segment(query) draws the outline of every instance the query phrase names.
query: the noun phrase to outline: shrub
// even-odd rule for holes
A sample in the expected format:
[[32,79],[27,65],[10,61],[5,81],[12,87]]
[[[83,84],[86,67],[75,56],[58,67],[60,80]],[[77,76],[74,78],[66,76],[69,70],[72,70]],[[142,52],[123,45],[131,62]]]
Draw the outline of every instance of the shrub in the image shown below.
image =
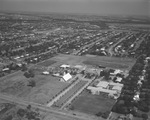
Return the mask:
[[147,120],[148,119],[148,115],[146,114],[142,114],[142,116],[141,117],[145,120]]
[[26,113],[27,112],[23,109],[19,109],[17,112],[17,115],[21,117],[24,117]]

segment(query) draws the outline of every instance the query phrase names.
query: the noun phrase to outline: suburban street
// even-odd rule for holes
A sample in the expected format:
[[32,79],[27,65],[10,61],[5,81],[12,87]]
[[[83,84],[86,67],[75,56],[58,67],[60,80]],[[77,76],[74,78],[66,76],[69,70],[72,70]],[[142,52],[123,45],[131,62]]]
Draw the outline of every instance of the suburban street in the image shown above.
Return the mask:
[[65,118],[72,120],[93,120],[91,119],[96,120],[104,120],[102,119],[94,119],[89,116],[90,117],[84,116],[80,116],[74,115],[64,111],[56,110],[53,109],[49,107],[47,107],[43,105],[31,102],[25,101],[21,99],[17,98],[13,96],[8,95],[0,94],[0,99],[5,100],[9,102],[10,102],[21,105],[21,106],[25,106],[25,107],[29,105],[29,104],[34,108],[38,108],[39,110],[47,112],[48,114],[53,116],[53,115],[57,117],[58,116],[59,116],[63,119],[65,120]]

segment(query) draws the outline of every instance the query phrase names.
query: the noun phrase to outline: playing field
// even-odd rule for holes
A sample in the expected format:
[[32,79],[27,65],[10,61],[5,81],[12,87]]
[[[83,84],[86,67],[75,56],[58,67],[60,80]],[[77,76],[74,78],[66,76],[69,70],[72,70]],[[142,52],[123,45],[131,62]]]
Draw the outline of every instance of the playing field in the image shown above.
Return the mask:
[[97,65],[98,66],[99,65],[111,68],[120,69],[128,69],[129,67],[129,66],[125,64],[115,63],[111,62],[97,61],[93,60],[90,60],[82,62],[87,65]]
[[101,113],[108,111],[110,111],[115,102],[115,100],[106,98],[104,96],[100,95],[93,95],[86,90],[84,90],[72,103],[69,107],[71,110],[75,110],[76,111],[85,113],[89,114],[93,114],[93,115],[99,112],[103,112]]
[[61,82],[60,83],[59,78],[50,76],[51,75],[46,76],[42,75],[35,75],[35,77],[34,78],[30,78],[36,82],[36,86],[32,88],[33,87],[27,86],[28,82],[30,79],[26,78],[23,74],[24,73],[20,71],[6,77],[0,79],[0,92],[3,93],[14,96],[19,97],[25,100],[32,101],[42,104],[46,104],[46,102],[53,98],[56,95],[67,86],[69,85],[69,83]]
[[63,63],[66,64],[75,65],[79,64],[84,65],[101,65],[103,66],[112,68],[117,69],[128,69],[128,70],[132,67],[135,62],[135,60],[134,59],[124,58],[111,57],[103,56],[96,56],[92,55],[84,56],[66,55],[60,54],[59,55],[52,58],[51,60],[57,61],[57,63],[61,62],[63,65]]

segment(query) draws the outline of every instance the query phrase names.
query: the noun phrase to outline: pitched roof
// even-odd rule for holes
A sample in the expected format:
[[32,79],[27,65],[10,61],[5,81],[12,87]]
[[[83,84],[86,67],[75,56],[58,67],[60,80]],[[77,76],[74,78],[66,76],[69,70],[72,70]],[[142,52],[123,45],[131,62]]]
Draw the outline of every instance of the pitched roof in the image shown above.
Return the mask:
[[120,82],[122,81],[122,78],[121,77],[117,77],[117,80],[115,81]]
[[69,74],[71,73],[68,73],[64,75],[63,78],[66,82],[67,81],[73,77]]

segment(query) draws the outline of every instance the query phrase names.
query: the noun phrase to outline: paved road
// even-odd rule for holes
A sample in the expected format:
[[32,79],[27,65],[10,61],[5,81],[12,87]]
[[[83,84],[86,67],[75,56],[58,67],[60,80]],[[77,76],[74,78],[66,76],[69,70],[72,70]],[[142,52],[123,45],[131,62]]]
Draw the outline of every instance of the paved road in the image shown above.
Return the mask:
[[[47,104],[47,107],[50,107],[56,102],[64,95],[71,89],[73,88],[71,87],[74,87],[79,81],[80,80],[76,80],[75,82],[62,92],[60,94]],[[80,76],[78,75],[73,79],[75,79]]]
[[95,44],[98,42],[108,39],[111,35],[112,34],[109,35],[105,37],[101,37],[97,40],[84,46],[79,49],[81,50],[76,51],[73,53],[71,54],[77,55],[83,50],[87,48],[89,49],[90,48]]
[[[22,106],[26,106],[25,107],[29,105],[29,103],[32,107],[33,108],[37,108],[42,111],[46,112],[52,115],[52,116],[55,115],[53,116],[58,116],[64,120],[66,119],[64,118],[69,118],[71,120],[98,120],[98,119],[92,119],[91,117],[79,116],[75,115],[65,112],[64,112],[60,110],[55,110],[51,108],[47,107],[43,105],[32,102],[25,101],[16,97],[12,96],[4,95],[5,94],[0,94],[0,99],[1,99],[14,103],[18,104]],[[100,119],[99,120],[103,120],[104,119]]]
[[[96,79],[94,77],[92,80],[88,80],[88,82],[76,93],[65,103],[64,104],[60,109],[64,109],[66,106],[72,102],[73,99],[74,101],[74,97],[75,98],[88,86],[89,86],[90,83],[94,80]],[[81,77],[81,79],[82,79],[82,78]]]
[[[23,50],[29,46],[25,46],[23,47],[17,48],[12,50],[12,51],[16,51]],[[32,44],[33,47],[43,44],[43,42],[38,42],[40,43]]]
[[130,36],[132,34],[129,34],[119,40],[118,42],[114,44],[108,49],[108,54],[109,52],[110,56],[113,56],[114,52],[113,53],[113,48],[118,44],[120,43]]
[[133,51],[137,51],[135,50],[138,49],[140,45],[145,39],[145,37],[149,35],[148,33],[143,36],[141,35],[139,38],[139,40],[136,40],[133,44],[137,45],[135,46]]

